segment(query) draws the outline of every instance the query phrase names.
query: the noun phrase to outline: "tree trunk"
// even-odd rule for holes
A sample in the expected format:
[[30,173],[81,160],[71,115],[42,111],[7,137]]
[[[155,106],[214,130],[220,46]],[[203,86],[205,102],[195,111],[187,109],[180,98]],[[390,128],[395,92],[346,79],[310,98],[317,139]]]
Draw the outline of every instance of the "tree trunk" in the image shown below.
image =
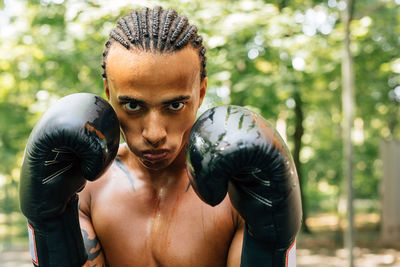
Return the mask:
[[348,257],[348,267],[354,267],[354,256],[353,252],[354,242],[354,227],[353,223],[354,219],[353,200],[353,168],[354,163],[353,154],[353,147],[351,138],[354,115],[354,92],[355,90],[354,79],[353,60],[350,49],[350,23],[352,19],[354,1],[350,0],[346,1],[347,6],[343,13],[343,22],[345,25],[345,38],[343,46],[342,73],[342,101],[343,123],[343,139],[344,167],[344,182],[343,180],[347,202],[346,215],[347,213],[347,228],[345,232],[345,244],[349,254]]
[[[294,109],[295,113],[295,122],[294,143],[293,158],[297,171],[299,179],[300,188],[303,188],[304,180],[302,169],[302,165],[300,161],[300,153],[302,145],[302,141],[301,140],[304,133],[303,122],[304,118],[303,111],[303,104],[299,90],[295,89],[293,96],[296,104]],[[303,213],[303,218],[302,229],[304,233],[311,233],[306,221],[307,217],[307,211],[306,200],[304,194],[304,190],[301,190],[301,197]]]
[[395,139],[390,140],[382,140],[380,146],[380,152],[383,165],[383,176],[381,182],[381,203],[382,209],[381,232],[381,238],[383,242],[388,245],[400,245],[400,210],[398,207],[398,203],[400,203],[400,196],[398,192],[400,191],[400,141]]

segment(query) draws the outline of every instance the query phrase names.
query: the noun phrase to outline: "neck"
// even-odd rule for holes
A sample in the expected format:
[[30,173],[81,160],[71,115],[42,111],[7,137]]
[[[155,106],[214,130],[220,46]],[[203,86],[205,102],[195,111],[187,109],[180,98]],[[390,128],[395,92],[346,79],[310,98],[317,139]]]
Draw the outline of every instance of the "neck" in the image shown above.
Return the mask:
[[137,160],[133,153],[130,153],[131,157],[131,161],[135,167],[136,170],[139,171],[139,178],[146,182],[150,184],[156,192],[167,189],[174,189],[182,187],[187,187],[189,182],[187,178],[186,171],[186,146],[184,146],[174,161],[167,167],[162,169],[156,170],[151,169],[147,168],[141,163]]

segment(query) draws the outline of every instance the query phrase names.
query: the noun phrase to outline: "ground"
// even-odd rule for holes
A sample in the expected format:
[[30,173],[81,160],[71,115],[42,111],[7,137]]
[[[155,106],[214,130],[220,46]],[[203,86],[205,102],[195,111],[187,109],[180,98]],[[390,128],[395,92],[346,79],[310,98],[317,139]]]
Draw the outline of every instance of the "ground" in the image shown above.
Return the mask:
[[[343,235],[337,226],[337,217],[326,214],[319,214],[321,215],[311,217],[307,222],[313,234],[300,233],[297,238],[297,267],[340,267],[347,266],[347,250],[343,249]],[[384,243],[380,240],[379,227],[379,216],[376,214],[359,214],[356,218],[356,246],[354,250],[355,267],[400,267],[400,242],[390,244]],[[0,267],[32,267],[27,240],[22,240],[22,242],[6,245],[0,241]]]
[[[327,267],[341,267],[346,266],[346,251],[343,249],[332,249],[320,248],[322,249],[297,248],[297,267],[318,267],[322,266]],[[381,249],[375,250],[364,248],[355,248],[355,259],[356,257],[355,266],[358,267],[389,267],[400,266],[400,251],[393,249]],[[31,264],[28,248],[24,247],[12,247],[14,248],[3,250],[0,254],[0,260],[1,258],[0,267],[32,267],[32,262]]]

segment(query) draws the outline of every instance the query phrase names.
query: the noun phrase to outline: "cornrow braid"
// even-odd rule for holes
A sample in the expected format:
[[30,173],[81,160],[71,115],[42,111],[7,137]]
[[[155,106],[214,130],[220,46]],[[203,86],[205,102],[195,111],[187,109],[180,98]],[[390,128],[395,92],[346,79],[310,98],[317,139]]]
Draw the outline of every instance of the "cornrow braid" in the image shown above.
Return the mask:
[[116,40],[120,43],[126,48],[129,49],[130,47],[129,43],[122,37],[120,35],[117,31],[113,31],[110,33],[110,37],[111,37]]
[[180,49],[186,45],[189,41],[197,32],[197,27],[192,25],[189,28],[183,36],[175,45],[176,49]]
[[135,38],[136,42],[141,44],[141,28],[139,26],[139,18],[138,14],[136,10],[135,10],[133,11],[132,11],[129,17],[131,18],[132,24],[131,28],[133,31]]
[[111,41],[109,40],[105,43],[105,47],[106,47],[102,54],[103,56],[102,62],[101,65],[103,69],[102,77],[106,79],[107,78],[106,75],[105,71],[106,69],[106,65],[105,61],[108,54],[109,49],[111,46]]
[[200,67],[201,81],[206,77],[206,49],[203,44],[203,38],[197,34],[198,30],[196,26],[190,25],[186,16],[179,16],[175,9],[171,9],[165,10],[161,7],[155,7],[154,9],[144,8],[140,11],[134,10],[128,15],[119,19],[116,27],[112,29],[109,38],[105,44],[105,49],[103,53],[102,67],[103,71],[102,75],[106,80],[106,58],[111,45],[116,42],[128,49],[135,48],[166,53],[171,53],[182,49],[190,45],[197,50],[201,62]]
[[169,34],[170,34],[171,30],[171,24],[175,18],[176,16],[176,11],[173,9],[169,9],[166,14],[163,21],[161,21],[162,27],[161,42],[160,47],[160,51],[163,51]]
[[153,17],[152,26],[152,33],[153,47],[154,49],[157,48],[158,43],[159,29],[160,15],[161,7],[157,7],[153,9],[152,19]]
[[128,27],[124,18],[120,18],[118,22],[118,24],[122,29],[130,42],[133,43],[134,43],[135,40],[134,39],[131,33],[131,32]]
[[140,14],[141,15],[140,18],[141,23],[140,25],[142,30],[143,38],[143,44],[142,44],[147,50],[149,47],[150,38],[149,40],[150,33],[149,35],[148,18],[148,13],[149,9],[147,8],[143,8]]
[[175,29],[172,34],[169,41],[169,47],[173,44],[182,32],[184,28],[188,25],[188,21],[186,17],[181,17],[177,19],[176,20],[176,21],[179,20],[174,28]]

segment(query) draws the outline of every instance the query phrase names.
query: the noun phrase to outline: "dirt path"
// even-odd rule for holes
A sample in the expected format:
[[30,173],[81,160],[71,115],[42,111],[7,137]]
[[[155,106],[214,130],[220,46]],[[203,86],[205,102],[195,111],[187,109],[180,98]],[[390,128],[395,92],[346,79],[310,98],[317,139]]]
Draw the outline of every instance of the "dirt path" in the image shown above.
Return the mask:
[[[309,249],[297,249],[297,267],[341,267],[346,266],[346,252],[342,249],[331,250],[325,249],[319,249],[318,251]],[[400,251],[392,249],[373,250],[356,248],[355,251],[356,261],[355,267],[400,267]],[[6,249],[0,252],[0,267],[32,267],[32,265],[28,248],[24,247],[15,247],[17,248]]]
[[[309,249],[297,249],[297,267],[340,267],[347,266],[347,251],[343,249],[336,249],[332,250],[326,249],[319,249],[318,251]],[[392,249],[384,249],[374,250],[363,248],[355,248],[354,252],[355,258],[355,266],[358,267],[396,267],[400,267],[400,251]]]

